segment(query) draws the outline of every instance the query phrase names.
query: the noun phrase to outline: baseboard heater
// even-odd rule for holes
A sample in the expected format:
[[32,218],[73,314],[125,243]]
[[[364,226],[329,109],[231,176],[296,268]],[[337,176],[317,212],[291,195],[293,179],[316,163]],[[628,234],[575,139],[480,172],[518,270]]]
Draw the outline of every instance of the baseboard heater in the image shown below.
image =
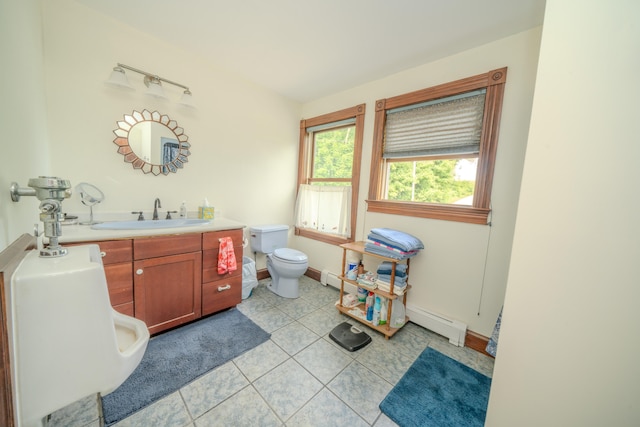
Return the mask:
[[[406,312],[412,322],[447,338],[451,344],[461,347],[464,347],[467,327],[464,323],[454,320],[449,319],[443,316],[415,306],[408,304],[406,308]],[[325,269],[321,273],[321,278],[320,282],[325,286],[329,285],[338,289],[340,288],[340,278],[335,274]],[[355,294],[357,291],[357,287],[349,283],[345,283],[345,292]]]

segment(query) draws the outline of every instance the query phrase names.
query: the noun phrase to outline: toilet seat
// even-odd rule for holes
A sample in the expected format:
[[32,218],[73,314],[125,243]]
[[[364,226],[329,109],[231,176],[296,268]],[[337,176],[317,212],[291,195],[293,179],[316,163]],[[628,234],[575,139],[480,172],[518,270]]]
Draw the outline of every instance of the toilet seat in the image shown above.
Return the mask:
[[279,248],[274,250],[272,256],[280,261],[289,263],[298,264],[304,263],[308,261],[306,254],[300,251],[294,249],[288,248]]

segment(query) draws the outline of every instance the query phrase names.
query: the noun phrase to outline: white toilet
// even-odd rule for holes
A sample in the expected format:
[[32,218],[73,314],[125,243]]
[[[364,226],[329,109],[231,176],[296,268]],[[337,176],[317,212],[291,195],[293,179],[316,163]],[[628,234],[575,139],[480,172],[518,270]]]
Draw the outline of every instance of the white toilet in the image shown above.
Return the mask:
[[286,225],[264,225],[250,228],[250,242],[252,251],[267,254],[267,268],[272,280],[268,287],[272,291],[278,295],[287,298],[297,298],[299,295],[299,277],[303,275],[307,269],[308,265],[308,257],[302,252],[286,247],[288,238],[288,231],[289,227]]
[[82,398],[97,393],[108,394],[124,382],[140,363],[149,341],[149,333],[145,323],[138,319],[118,313],[110,305],[106,280],[98,245],[69,246],[67,256],[51,258],[39,257],[35,250],[28,254],[12,275],[9,298],[10,319],[18,421],[18,425],[28,427],[43,426],[43,417]]

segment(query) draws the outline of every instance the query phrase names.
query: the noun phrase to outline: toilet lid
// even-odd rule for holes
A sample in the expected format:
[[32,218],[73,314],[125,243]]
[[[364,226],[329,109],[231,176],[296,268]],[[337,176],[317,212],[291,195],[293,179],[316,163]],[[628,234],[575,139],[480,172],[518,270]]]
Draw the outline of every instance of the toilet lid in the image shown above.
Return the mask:
[[279,248],[274,250],[273,255],[278,258],[286,261],[295,262],[304,262],[308,260],[306,254],[300,251],[294,249],[288,248]]

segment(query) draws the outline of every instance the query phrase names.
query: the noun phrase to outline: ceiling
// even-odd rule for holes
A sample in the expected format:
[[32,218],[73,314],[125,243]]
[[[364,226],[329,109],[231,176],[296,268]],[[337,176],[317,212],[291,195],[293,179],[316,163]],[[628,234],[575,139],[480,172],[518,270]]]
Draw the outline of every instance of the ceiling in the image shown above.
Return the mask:
[[151,35],[209,59],[214,64],[298,102],[307,102],[508,36],[543,24],[545,0],[319,0],[113,0],[76,0],[77,2]]

